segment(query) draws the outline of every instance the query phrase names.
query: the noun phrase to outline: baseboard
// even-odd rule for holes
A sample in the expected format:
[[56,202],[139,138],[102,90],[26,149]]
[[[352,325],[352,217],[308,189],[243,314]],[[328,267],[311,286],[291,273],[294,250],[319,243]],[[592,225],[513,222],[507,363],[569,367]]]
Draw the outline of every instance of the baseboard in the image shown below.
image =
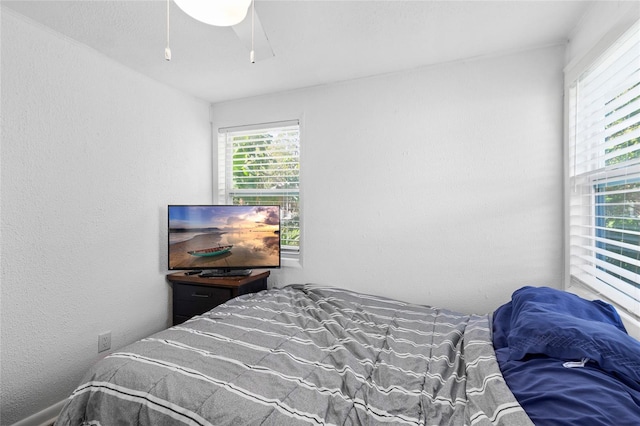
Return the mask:
[[65,399],[47,408],[24,419],[18,422],[13,424],[13,426],[48,426],[54,423],[62,409],[67,400]]

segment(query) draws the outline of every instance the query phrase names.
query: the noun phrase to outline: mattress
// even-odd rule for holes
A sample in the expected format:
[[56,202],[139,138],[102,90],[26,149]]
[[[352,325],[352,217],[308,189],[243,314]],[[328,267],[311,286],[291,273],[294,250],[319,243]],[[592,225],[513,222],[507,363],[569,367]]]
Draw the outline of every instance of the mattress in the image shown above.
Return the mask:
[[416,305],[336,288],[308,285],[293,285],[239,297],[204,314],[130,345],[107,356],[90,370],[66,403],[55,425],[249,425],[253,424],[274,425],[316,424],[321,425],[529,425],[533,424],[507,385],[498,364],[492,341],[492,315],[468,315],[440,308]]

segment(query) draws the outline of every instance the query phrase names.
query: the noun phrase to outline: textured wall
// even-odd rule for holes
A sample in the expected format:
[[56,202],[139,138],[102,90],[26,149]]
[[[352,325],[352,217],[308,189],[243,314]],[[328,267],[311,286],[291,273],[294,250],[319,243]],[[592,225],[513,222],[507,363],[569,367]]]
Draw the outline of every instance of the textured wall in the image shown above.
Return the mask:
[[208,104],[172,90],[110,61],[103,56],[3,10],[1,28],[2,48],[1,243],[1,425],[10,424],[67,398],[89,366],[103,355],[97,353],[97,334],[112,331],[112,350],[168,326],[170,288],[163,277],[166,271],[166,205],[170,203],[206,203],[211,201],[211,154]]
[[212,116],[216,127],[302,117],[302,149],[303,257],[300,269],[285,268],[272,274],[276,283],[311,282],[334,285],[472,312],[488,312],[509,298],[512,291],[524,284],[560,286],[562,274],[562,70],[564,47],[558,46],[506,56],[443,65],[326,86],[214,105]]
[[566,50],[565,61],[567,65],[575,63],[586,56],[588,61],[592,61],[596,58],[591,55],[598,55],[609,46],[640,17],[640,1],[596,1],[589,7],[577,26],[573,30]]

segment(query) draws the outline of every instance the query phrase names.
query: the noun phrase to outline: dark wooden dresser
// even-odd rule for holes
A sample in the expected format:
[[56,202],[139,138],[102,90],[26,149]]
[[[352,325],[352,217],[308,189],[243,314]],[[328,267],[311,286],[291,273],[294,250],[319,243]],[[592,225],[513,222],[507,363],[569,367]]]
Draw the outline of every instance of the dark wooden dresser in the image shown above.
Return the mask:
[[201,277],[197,275],[187,275],[183,272],[174,273],[167,275],[167,279],[172,283],[173,291],[173,325],[177,325],[195,316],[203,313],[237,296],[267,289],[267,279],[271,272],[260,270],[255,270],[248,276],[214,277]]

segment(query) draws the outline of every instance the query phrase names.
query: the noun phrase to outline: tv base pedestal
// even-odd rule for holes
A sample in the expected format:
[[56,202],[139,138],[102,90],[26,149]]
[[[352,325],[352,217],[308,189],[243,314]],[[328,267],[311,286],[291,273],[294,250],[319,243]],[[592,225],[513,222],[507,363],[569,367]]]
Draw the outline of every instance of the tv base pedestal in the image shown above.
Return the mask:
[[251,269],[234,270],[223,270],[216,269],[212,270],[206,270],[199,274],[200,277],[240,277],[249,276],[253,273]]

